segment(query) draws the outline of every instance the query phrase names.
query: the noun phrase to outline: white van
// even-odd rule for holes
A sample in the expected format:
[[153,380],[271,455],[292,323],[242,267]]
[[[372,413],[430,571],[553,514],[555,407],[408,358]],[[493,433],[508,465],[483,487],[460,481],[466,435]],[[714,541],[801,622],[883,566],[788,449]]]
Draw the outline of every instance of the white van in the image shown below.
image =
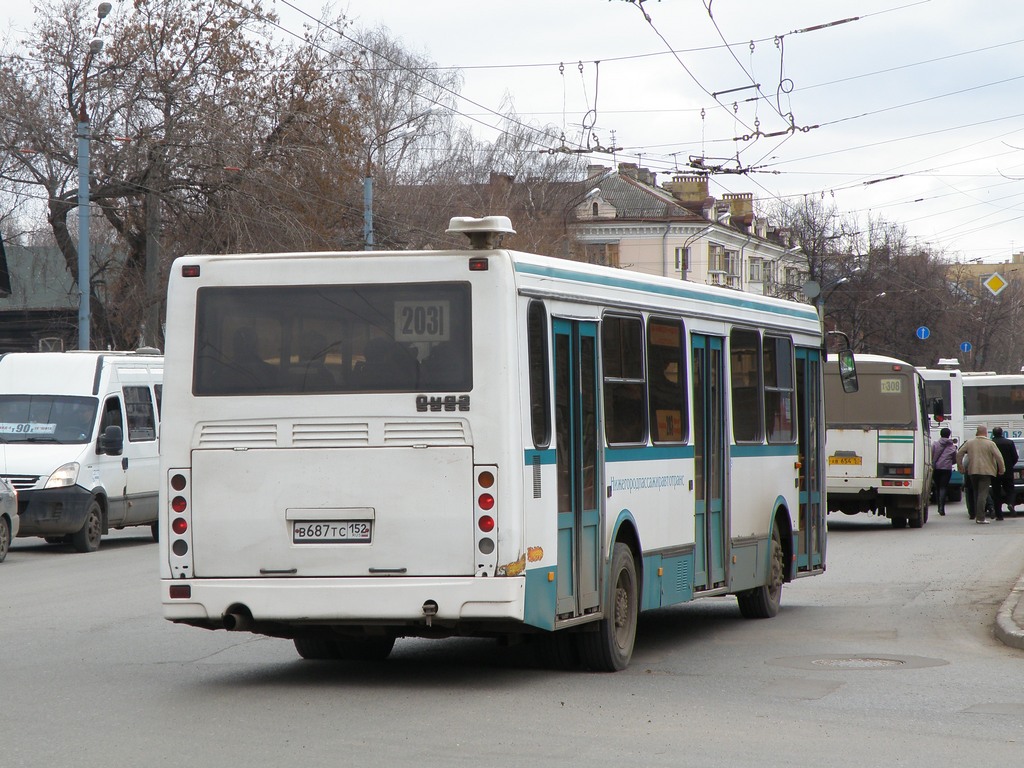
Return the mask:
[[158,442],[164,361],[158,350],[144,349],[133,352],[10,353],[0,356],[0,475],[18,490],[19,537],[40,536],[52,543],[68,542],[81,553],[98,549],[102,535],[112,528],[145,525],[157,536]]

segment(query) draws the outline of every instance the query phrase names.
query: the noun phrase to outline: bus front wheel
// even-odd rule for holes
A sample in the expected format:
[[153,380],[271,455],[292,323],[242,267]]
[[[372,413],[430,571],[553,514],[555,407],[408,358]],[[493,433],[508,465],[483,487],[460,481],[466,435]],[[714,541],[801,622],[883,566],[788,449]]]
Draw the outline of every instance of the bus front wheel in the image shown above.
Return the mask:
[[600,621],[596,632],[582,632],[578,635],[580,659],[584,667],[597,671],[620,671],[628,666],[633,650],[638,620],[638,589],[636,569],[632,552],[626,544],[617,542],[614,546],[611,564],[609,601],[605,608],[605,617]]

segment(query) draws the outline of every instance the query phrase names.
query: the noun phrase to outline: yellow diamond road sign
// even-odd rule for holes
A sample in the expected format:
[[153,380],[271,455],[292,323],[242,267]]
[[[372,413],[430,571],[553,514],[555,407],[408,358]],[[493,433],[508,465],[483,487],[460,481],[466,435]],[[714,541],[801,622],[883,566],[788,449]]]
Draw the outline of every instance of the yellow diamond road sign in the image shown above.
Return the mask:
[[1008,281],[999,274],[994,272],[993,274],[983,281],[983,285],[994,295],[997,295],[1008,286]]

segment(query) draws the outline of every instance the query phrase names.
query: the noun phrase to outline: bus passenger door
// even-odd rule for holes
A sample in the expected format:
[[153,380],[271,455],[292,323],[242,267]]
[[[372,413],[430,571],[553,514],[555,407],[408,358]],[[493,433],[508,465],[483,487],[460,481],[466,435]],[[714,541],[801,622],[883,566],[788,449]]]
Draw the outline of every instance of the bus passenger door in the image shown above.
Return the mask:
[[554,319],[555,423],[556,434],[558,523],[557,616],[564,619],[598,609],[600,603],[599,582],[601,555],[600,497],[598,491],[601,485],[597,381],[597,323]]
[[820,405],[823,395],[821,375],[821,355],[818,349],[796,348],[796,409],[798,425],[798,452],[800,464],[799,477],[799,513],[800,529],[798,541],[797,571],[814,572],[822,569],[824,560],[826,522],[823,501],[823,473],[820,459],[824,454],[824,435],[822,427]]
[[695,542],[694,589],[711,589],[725,583],[725,468],[726,452],[724,422],[724,362],[722,338],[693,334],[692,339],[692,374],[695,468]]

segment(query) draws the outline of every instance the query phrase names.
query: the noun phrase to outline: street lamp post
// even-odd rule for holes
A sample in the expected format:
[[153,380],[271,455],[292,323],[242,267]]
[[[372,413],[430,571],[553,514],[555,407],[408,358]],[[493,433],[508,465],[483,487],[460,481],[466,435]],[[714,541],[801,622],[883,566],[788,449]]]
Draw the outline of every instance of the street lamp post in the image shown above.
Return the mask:
[[389,128],[380,138],[376,145],[372,143],[368,146],[363,186],[363,233],[365,250],[374,250],[375,245],[374,238],[373,207],[373,170],[372,157],[374,149],[381,150],[387,143],[410,135],[415,132],[416,128],[410,128],[396,135],[389,137],[389,134],[398,129],[409,125],[423,118],[437,113],[441,110],[437,104],[429,109]]
[[97,22],[83,69],[82,97],[79,106],[77,131],[78,188],[79,239],[78,244],[78,285],[80,298],[78,318],[79,330],[79,349],[87,351],[90,347],[90,292],[91,288],[89,214],[90,196],[89,187],[90,165],[89,151],[90,143],[90,125],[86,104],[88,72],[93,57],[103,50],[103,40],[96,35],[102,22],[111,11],[111,2],[101,2],[97,9]]
[[860,266],[852,268],[849,274],[827,281],[822,285],[816,280],[808,280],[802,287],[802,291],[807,298],[813,300],[818,316],[823,339],[826,333],[825,322],[825,308],[824,304],[826,297],[832,294],[838,286],[850,282],[852,276],[860,271]]

